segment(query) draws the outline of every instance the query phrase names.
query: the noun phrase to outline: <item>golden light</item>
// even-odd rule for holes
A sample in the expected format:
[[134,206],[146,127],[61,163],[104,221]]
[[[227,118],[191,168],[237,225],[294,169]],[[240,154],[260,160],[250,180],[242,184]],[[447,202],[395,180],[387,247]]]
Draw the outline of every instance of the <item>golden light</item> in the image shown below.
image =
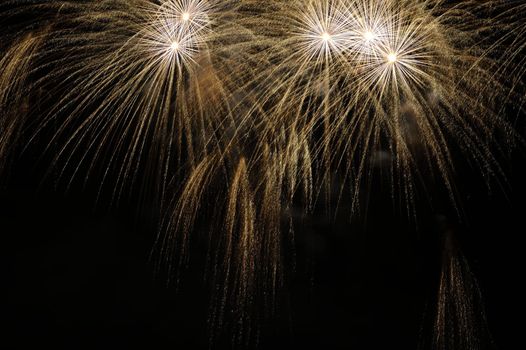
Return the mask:
[[330,41],[332,38],[332,37],[329,33],[325,32],[321,35],[321,38],[326,42]]
[[376,38],[376,34],[373,32],[371,31],[367,31],[363,34],[364,40],[369,42],[374,40]]
[[[261,315],[258,294],[264,295],[263,306],[281,294],[279,287],[288,284],[286,268],[291,264],[283,252],[296,244],[291,233],[302,222],[293,215],[336,217],[366,214],[368,188],[385,184],[397,213],[405,212],[412,223],[427,186],[440,186],[439,205],[450,199],[452,214],[463,212],[457,201],[455,161],[462,161],[483,173],[484,181],[504,173],[499,160],[512,144],[523,145],[505,111],[522,112],[526,86],[522,84],[526,49],[524,18],[505,3],[522,4],[517,8],[525,10],[524,1],[478,0],[172,0],[36,1],[12,0],[0,4],[0,22],[9,23],[9,30],[0,31],[0,173],[4,166],[4,150],[17,149],[34,139],[45,146],[45,157],[66,185],[89,182],[115,205],[135,195],[156,208],[154,231],[160,271],[178,274],[177,260],[186,265],[195,234],[210,244],[212,295],[211,339],[225,320],[226,331],[232,329],[234,345],[248,344],[250,334],[257,333]],[[36,18],[31,24],[18,19]]]
[[389,53],[387,56],[387,61],[392,64],[396,63],[398,61],[398,57],[396,53]]
[[178,51],[178,50],[180,46],[178,42],[177,41],[173,41],[171,45],[170,46],[171,50],[174,51]]

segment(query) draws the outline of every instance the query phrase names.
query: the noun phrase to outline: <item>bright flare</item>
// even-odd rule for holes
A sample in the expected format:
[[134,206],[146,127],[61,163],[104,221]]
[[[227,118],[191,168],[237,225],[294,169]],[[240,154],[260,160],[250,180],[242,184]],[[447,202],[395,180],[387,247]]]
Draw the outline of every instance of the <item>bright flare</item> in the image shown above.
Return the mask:
[[396,53],[389,53],[387,57],[388,62],[392,64],[397,62],[398,61],[398,57]]
[[326,42],[330,41],[332,38],[332,37],[329,33],[325,32],[321,35],[321,38]]
[[178,42],[177,41],[173,41],[175,42],[172,42],[171,46],[170,46],[172,51],[178,51],[178,50],[180,46]]
[[375,33],[371,31],[368,31],[364,33],[363,36],[365,40],[365,41],[369,42],[374,40],[376,38],[376,34]]

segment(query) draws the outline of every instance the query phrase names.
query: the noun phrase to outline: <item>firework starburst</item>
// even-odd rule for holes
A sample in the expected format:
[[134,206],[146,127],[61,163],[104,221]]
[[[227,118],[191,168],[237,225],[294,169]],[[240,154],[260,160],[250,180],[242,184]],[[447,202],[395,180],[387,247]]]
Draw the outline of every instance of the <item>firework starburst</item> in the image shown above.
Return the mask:
[[[412,214],[417,182],[427,185],[427,173],[440,179],[455,206],[456,202],[454,148],[486,175],[501,174],[494,150],[507,150],[516,138],[501,112],[511,99],[524,97],[521,83],[525,50],[524,27],[517,10],[525,9],[522,2],[414,0],[167,0],[39,1],[10,1],[10,8],[0,4],[1,39],[0,80],[0,171],[14,143],[27,143],[46,134],[53,166],[67,182],[79,177],[89,180],[95,173],[101,189],[106,182],[117,199],[127,190],[155,200],[155,207],[162,208],[162,233],[157,243],[165,262],[185,262],[196,220],[207,217],[212,281],[215,291],[212,325],[220,325],[229,304],[239,315],[240,334],[251,321],[260,297],[266,307],[273,305],[275,291],[284,279],[283,243],[293,243],[293,207],[298,206],[307,214],[324,198],[349,196],[355,214],[360,209],[362,196],[380,173],[389,175],[392,193]],[[504,145],[497,142],[501,131],[512,141]],[[377,154],[386,155],[378,167]]]

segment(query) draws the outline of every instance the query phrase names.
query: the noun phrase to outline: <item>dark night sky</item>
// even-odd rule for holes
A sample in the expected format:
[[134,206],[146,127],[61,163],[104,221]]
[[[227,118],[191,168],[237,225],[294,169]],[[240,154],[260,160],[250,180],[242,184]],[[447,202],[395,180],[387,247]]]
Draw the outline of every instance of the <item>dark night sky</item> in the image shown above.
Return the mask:
[[[293,349],[346,348],[369,349],[391,348],[410,349],[416,348],[425,302],[432,295],[436,272],[432,267],[437,256],[436,237],[445,223],[459,238],[483,293],[492,335],[500,349],[512,349],[522,328],[516,317],[522,314],[523,295],[521,287],[523,246],[519,243],[523,234],[526,191],[524,157],[517,151],[507,168],[509,185],[489,193],[477,169],[461,168],[457,180],[464,199],[465,218],[460,220],[437,189],[432,210],[427,204],[417,203],[418,223],[411,222],[393,208],[389,195],[381,190],[372,191],[372,199],[366,221],[358,219],[349,225],[346,210],[332,223],[321,216],[309,217],[297,232],[297,269],[283,293],[281,307],[273,319],[262,326],[260,344],[263,349],[286,345]],[[2,299],[1,316],[4,320],[5,341],[16,341],[14,348],[24,348],[30,344],[49,344],[57,348],[127,348],[138,347],[207,348],[206,323],[210,293],[202,278],[203,267],[198,257],[204,253],[194,248],[191,266],[184,274],[179,288],[166,283],[167,275],[155,275],[149,255],[155,236],[155,218],[139,214],[133,200],[125,201],[115,208],[106,208],[104,197],[98,206],[94,205],[94,188],[74,185],[67,195],[62,189],[53,190],[52,180],[42,182],[45,161],[37,161],[31,149],[14,162],[9,182],[1,193],[0,206],[3,289],[8,292]],[[228,348],[228,329],[216,343],[218,348]]]
[[[523,343],[524,315],[523,265],[526,204],[526,153],[520,148],[508,158],[501,158],[509,182],[501,187],[493,182],[492,191],[488,191],[479,169],[463,164],[461,154],[454,154],[458,165],[456,178],[464,212],[460,218],[452,208],[446,195],[439,187],[431,189],[433,207],[423,195],[417,201],[418,221],[414,222],[392,204],[387,184],[372,187],[367,215],[349,222],[348,207],[342,206],[340,214],[333,222],[321,215],[310,216],[296,231],[296,269],[282,293],[280,306],[274,318],[261,325],[260,349],[416,349],[421,328],[426,301],[432,300],[437,276],[435,265],[439,255],[437,239],[447,227],[456,235],[478,281],[484,300],[491,334],[498,349],[517,349],[517,344]],[[168,275],[154,272],[155,255],[150,256],[156,233],[157,219],[131,197],[110,208],[104,195],[95,205],[96,180],[90,181],[85,189],[78,180],[66,194],[64,182],[55,187],[53,174],[43,181],[49,162],[38,157],[43,146],[38,141],[13,161],[10,173],[0,190],[0,239],[3,298],[0,307],[0,318],[3,324],[0,347],[6,349],[44,348],[48,345],[55,349],[126,349],[133,348],[208,349],[207,323],[210,289],[203,280],[203,250],[198,246],[193,249],[190,267],[182,275],[180,284],[168,283]],[[228,326],[215,344],[218,349],[230,349]],[[522,136],[526,135],[522,126],[517,126]]]

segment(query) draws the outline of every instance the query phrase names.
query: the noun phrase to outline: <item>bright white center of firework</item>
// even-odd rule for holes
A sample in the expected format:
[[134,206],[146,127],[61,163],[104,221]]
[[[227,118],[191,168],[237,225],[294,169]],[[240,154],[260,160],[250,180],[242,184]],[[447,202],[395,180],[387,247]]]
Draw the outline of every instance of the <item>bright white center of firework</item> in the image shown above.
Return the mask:
[[185,21],[185,22],[190,20],[190,13],[186,12],[185,11],[182,15],[182,20]]
[[170,47],[172,51],[176,51],[178,50],[180,45],[179,44],[177,41],[173,41],[171,45],[170,46]]
[[321,35],[322,40],[326,42],[330,41],[332,38],[332,37],[329,33],[325,32]]
[[366,31],[363,35],[364,38],[366,42],[372,41],[376,38],[376,34],[374,32],[370,31]]
[[398,61],[398,57],[396,53],[389,53],[387,57],[387,61],[392,64]]

